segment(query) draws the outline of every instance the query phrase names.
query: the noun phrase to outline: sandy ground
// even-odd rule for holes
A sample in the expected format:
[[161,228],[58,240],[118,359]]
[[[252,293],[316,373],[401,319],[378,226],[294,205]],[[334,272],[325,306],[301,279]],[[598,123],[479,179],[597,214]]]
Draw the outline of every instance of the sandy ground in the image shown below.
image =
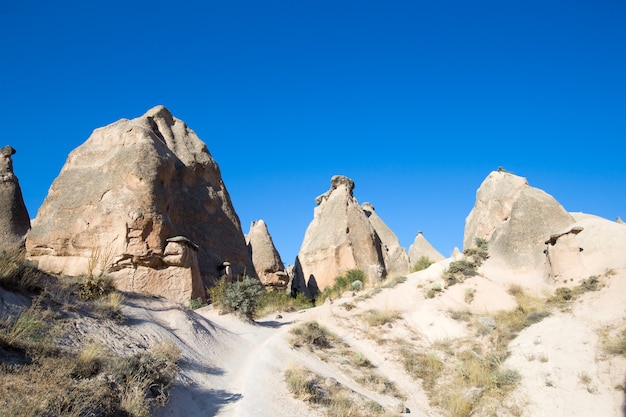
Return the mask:
[[[124,309],[130,321],[113,336],[84,331],[92,337],[106,337],[112,345],[145,348],[166,338],[174,341],[181,348],[180,374],[172,390],[169,404],[155,411],[155,416],[323,416],[324,412],[292,397],[285,384],[284,372],[287,367],[295,365],[306,367],[325,378],[330,378],[369,399],[374,400],[391,412],[397,409],[400,400],[357,383],[338,359],[326,360],[307,350],[292,348],[289,342],[289,330],[297,323],[314,320],[323,324],[349,345],[349,350],[360,353],[372,363],[378,373],[392,381],[404,396],[402,403],[414,416],[439,416],[444,414],[429,406],[428,399],[419,382],[411,378],[393,356],[394,342],[379,344],[377,338],[423,344],[469,336],[464,325],[449,317],[449,311],[468,305],[462,301],[465,288],[475,288],[476,294],[472,307],[478,313],[513,307],[515,303],[502,285],[481,277],[472,278],[432,299],[423,297],[424,290],[438,280],[440,267],[409,275],[407,281],[363,300],[348,293],[344,297],[307,311],[276,314],[260,319],[254,324],[244,322],[231,315],[220,315],[209,306],[192,312],[160,298],[129,298]],[[522,377],[518,387],[510,396],[522,406],[522,415],[528,417],[553,416],[626,416],[623,388],[626,375],[626,358],[605,354],[602,345],[602,332],[626,327],[626,273],[618,270],[600,291],[584,294],[569,311],[558,311],[542,321],[525,329],[509,344],[510,354],[506,365],[519,371]],[[402,319],[372,335],[363,321],[363,313],[373,309],[398,311]],[[348,312],[343,303],[354,304]]]

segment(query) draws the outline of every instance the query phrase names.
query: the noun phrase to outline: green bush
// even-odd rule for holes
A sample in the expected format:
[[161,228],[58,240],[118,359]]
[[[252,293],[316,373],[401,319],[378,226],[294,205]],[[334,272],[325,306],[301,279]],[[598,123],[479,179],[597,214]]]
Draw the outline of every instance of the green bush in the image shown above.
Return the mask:
[[361,270],[357,269],[351,269],[346,271],[344,275],[336,277],[333,285],[324,289],[321,293],[316,296],[315,303],[318,305],[322,304],[327,298],[335,297],[339,297],[342,293],[351,289],[353,284],[358,281],[361,283],[359,287],[363,288],[367,280],[365,273]]
[[428,267],[434,263],[429,257],[424,255],[425,256],[421,256],[419,260],[414,264],[413,265],[411,269],[411,272],[415,272],[427,269]]
[[244,318],[251,320],[254,318],[257,310],[259,298],[263,290],[263,288],[257,279],[245,276],[243,280],[230,283],[227,287],[224,296],[224,307],[230,312],[234,312]]

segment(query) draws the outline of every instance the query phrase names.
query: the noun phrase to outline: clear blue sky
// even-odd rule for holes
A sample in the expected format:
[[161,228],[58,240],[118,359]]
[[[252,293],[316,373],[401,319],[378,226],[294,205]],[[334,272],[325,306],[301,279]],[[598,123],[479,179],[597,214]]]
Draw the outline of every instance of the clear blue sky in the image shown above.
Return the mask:
[[94,129],[124,118],[134,118],[160,103],[197,132],[217,161],[246,233],[251,221],[264,218],[285,263],[293,263],[314,210],[314,198],[329,189],[331,175],[344,174],[356,181],[355,196],[361,203],[369,200],[407,249],[418,230],[445,256],[462,243],[464,222],[474,203],[476,190],[487,175],[499,166],[528,178],[530,184],[551,193],[567,210],[592,213],[611,219],[626,217],[626,3],[622,0],[575,1],[304,1],[159,1],[4,2],[0,8],[0,113],[3,119],[1,142],[18,149],[13,162],[32,219],[70,151],[85,141]]

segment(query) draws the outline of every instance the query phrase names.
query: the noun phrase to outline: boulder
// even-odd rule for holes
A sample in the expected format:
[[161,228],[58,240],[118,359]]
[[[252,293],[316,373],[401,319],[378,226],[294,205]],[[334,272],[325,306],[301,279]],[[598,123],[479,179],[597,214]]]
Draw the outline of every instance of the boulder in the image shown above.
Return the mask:
[[263,285],[280,289],[286,289],[289,279],[283,263],[270,235],[266,224],[262,219],[251,223],[249,232],[246,236],[246,243],[257,275]]
[[314,211],[314,217],[307,229],[294,266],[294,280],[293,287],[295,291],[301,291],[313,296],[319,291],[334,284],[334,279],[350,269],[359,269],[364,271],[369,280],[375,282],[387,276],[381,241],[373,226],[353,195],[354,181],[344,176],[333,176],[331,180],[331,188],[315,200],[318,205]]
[[[96,274],[108,269],[112,270],[118,286],[130,290],[144,290],[178,300],[179,295],[169,295],[169,289],[179,285],[188,288],[193,298],[204,297],[204,287],[211,285],[226,272],[225,263],[229,262],[235,275],[254,272],[240,224],[221,176],[219,168],[204,143],[184,122],[176,118],[163,106],[156,106],[142,116],[131,120],[125,119],[95,130],[86,142],[71,152],[59,175],[53,183],[27,237],[26,246],[28,254],[45,271],[70,275]],[[155,282],[138,284],[144,276]],[[169,282],[183,279],[184,284]],[[186,238],[182,239],[169,239],[178,236]],[[200,283],[194,281],[198,275]]]
[[18,179],[15,175],[13,169],[12,156],[17,152],[12,147],[7,145],[0,150],[0,251],[5,252],[9,252],[23,247],[26,234],[30,228],[30,218],[24,202]]
[[530,186],[525,178],[503,171],[490,173],[477,191],[475,205],[466,219],[464,238],[464,249],[474,246],[475,238],[485,239],[489,245],[489,262],[493,265],[526,272],[545,274],[545,257],[544,252],[546,239],[553,234],[566,228],[574,223],[574,219],[553,197],[541,190]]
[[384,258],[386,271],[388,275],[406,275],[409,271],[409,260],[405,248],[401,246],[399,240],[393,231],[389,228],[375,211],[374,206],[366,201],[361,207],[380,239],[382,246],[382,253]]
[[408,255],[409,261],[409,265],[412,266],[419,261],[422,256],[426,256],[433,262],[437,262],[446,258],[430,244],[423,235],[422,231],[418,231],[418,232],[413,243],[409,248]]

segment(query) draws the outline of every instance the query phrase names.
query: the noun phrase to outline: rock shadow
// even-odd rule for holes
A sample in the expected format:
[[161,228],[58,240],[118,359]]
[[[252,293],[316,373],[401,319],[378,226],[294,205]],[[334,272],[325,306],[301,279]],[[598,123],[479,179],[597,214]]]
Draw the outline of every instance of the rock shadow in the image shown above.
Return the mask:
[[243,398],[243,394],[235,393],[221,389],[203,389],[196,386],[185,386],[179,385],[173,387],[170,391],[170,400],[164,407],[153,409],[153,417],[168,417],[185,415],[190,416],[196,415],[211,416],[217,415],[220,410],[226,406],[236,402]]

